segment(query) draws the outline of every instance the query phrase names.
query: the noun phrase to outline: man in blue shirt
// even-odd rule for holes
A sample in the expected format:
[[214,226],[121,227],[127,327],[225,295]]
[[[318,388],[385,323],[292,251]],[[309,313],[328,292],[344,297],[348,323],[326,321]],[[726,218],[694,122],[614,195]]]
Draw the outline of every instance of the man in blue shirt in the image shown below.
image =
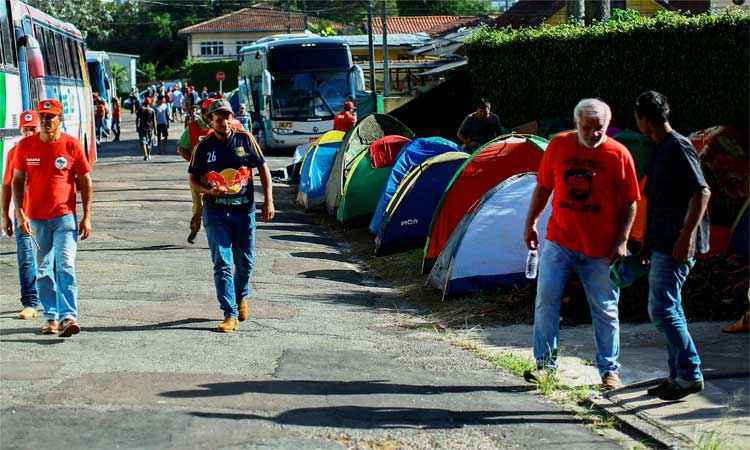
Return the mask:
[[221,98],[211,103],[208,114],[213,132],[197,145],[188,168],[191,187],[203,195],[203,219],[214,268],[214,279],[218,301],[226,319],[217,327],[220,332],[233,332],[239,328],[239,321],[247,320],[249,313],[250,277],[253,269],[255,249],[255,208],[252,169],[258,169],[264,193],[264,200],[261,217],[265,221],[271,221],[275,214],[272,191],[271,175],[259,146],[250,133],[232,128],[233,115],[231,105]]
[[635,116],[640,131],[657,145],[652,155],[647,175],[646,195],[648,199],[646,233],[642,258],[644,264],[650,260],[648,310],[652,323],[664,334],[667,343],[669,376],[661,384],[648,390],[648,394],[664,400],[673,401],[703,390],[704,385],[698,353],[687,328],[687,323],[681,303],[681,290],[695,262],[694,254],[708,252],[708,226],[706,214],[710,193],[694,148],[688,139],[673,130],[668,120],[670,109],[666,97],[656,91],[649,91],[640,95],[636,101]]

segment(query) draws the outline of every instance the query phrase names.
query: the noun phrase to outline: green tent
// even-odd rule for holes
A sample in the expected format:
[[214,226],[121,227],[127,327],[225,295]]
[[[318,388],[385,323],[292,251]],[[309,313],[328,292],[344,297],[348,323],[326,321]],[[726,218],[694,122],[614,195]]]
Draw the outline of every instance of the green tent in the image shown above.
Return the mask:
[[[380,178],[387,179],[390,168],[373,169],[368,151],[371,143],[387,135],[400,135],[411,139],[415,136],[412,131],[398,120],[386,114],[372,114],[362,119],[352,130],[347,133],[336,156],[331,174],[326,187],[326,208],[330,215],[335,215],[340,222],[347,222],[355,218],[372,214],[381,193],[384,181],[379,183]],[[358,178],[352,182],[349,178],[356,173]],[[369,207],[369,201],[375,202]],[[371,195],[375,200],[370,200]]]
[[655,147],[654,143],[642,134],[628,129],[624,129],[615,135],[614,139],[623,144],[630,152],[636,167],[637,176],[640,180],[646,174],[646,170],[650,161],[651,156]]

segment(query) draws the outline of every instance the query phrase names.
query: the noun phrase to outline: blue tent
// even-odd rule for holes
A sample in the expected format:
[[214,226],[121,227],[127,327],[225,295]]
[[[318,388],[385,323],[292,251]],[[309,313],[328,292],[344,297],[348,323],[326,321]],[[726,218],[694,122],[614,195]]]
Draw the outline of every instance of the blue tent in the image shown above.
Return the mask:
[[412,141],[402,148],[394,164],[384,190],[381,196],[369,227],[371,234],[377,234],[385,217],[386,208],[391,199],[396,192],[400,183],[412,168],[422,163],[431,157],[439,155],[443,153],[454,151],[459,151],[459,147],[453,142],[440,137],[431,137],[427,138],[419,138]]
[[378,256],[385,255],[423,246],[427,237],[432,217],[445,189],[458,170],[470,155],[464,152],[447,152],[431,158],[412,169],[401,182],[397,190],[386,207],[385,216],[375,240],[375,252]]
[[345,134],[344,132],[332,130],[326,133],[308,150],[302,164],[297,202],[307,209],[322,204],[325,200],[325,195],[326,185],[332,169],[335,158]]

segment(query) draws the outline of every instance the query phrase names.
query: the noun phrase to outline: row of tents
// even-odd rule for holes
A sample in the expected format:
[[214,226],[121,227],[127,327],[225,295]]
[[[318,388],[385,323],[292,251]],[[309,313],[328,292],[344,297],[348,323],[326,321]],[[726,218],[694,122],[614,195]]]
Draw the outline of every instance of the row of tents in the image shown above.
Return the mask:
[[[408,127],[389,115],[373,114],[363,118],[350,132],[330,131],[306,148],[299,156],[299,186],[297,202],[306,209],[322,207],[339,222],[351,226],[369,224],[369,231],[374,235],[375,255],[386,255],[416,248],[424,248],[422,271],[428,275],[428,282],[443,291],[444,298],[489,289],[526,283],[524,268],[527,251],[523,239],[525,218],[536,183],[536,173],[548,143],[546,138],[528,134],[509,134],[494,139],[471,154],[464,152],[453,142],[440,137],[416,138]],[[642,185],[652,145],[644,136],[629,130],[616,131],[614,138],[623,143],[633,154]],[[735,211],[731,235],[747,235],[734,232],[741,218],[747,216],[747,186],[743,186],[741,204],[729,207]],[[633,238],[642,239],[644,231],[645,199],[639,207],[639,216],[633,231]],[[743,151],[729,157],[747,170],[747,144]],[[539,230],[542,243],[550,210],[549,205],[540,219]],[[727,150],[717,150],[714,158],[726,166]],[[701,149],[709,147],[710,139],[704,135]]]

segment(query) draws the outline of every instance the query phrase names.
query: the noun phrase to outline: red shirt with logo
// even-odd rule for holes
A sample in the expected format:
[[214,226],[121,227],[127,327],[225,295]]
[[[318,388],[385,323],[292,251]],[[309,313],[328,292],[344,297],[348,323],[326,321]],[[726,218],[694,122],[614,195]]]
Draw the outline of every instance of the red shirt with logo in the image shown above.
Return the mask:
[[540,185],[553,191],[552,212],[547,228],[546,238],[570,250],[592,257],[609,257],[623,222],[623,207],[639,199],[640,195],[634,162],[627,148],[610,137],[596,149],[590,149],[579,143],[576,131],[557,136],[549,143],[541,162],[538,179]]
[[42,142],[39,133],[23,139],[17,144],[14,162],[14,168],[26,173],[25,210],[27,216],[34,220],[48,220],[75,212],[76,204],[76,188],[75,177],[84,175],[92,170],[86,158],[80,144],[73,136],[62,133],[57,141],[49,143]]

